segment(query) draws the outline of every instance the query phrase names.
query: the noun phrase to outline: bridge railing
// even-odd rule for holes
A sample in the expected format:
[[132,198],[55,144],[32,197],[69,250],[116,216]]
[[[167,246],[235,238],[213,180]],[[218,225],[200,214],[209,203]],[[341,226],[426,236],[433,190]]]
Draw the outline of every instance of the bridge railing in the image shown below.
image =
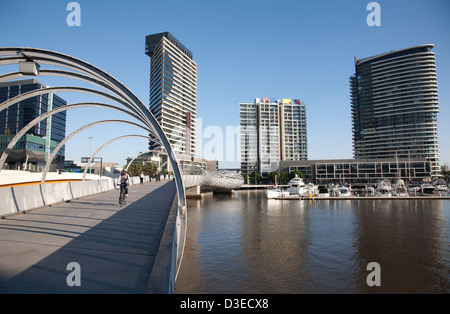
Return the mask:
[[[117,188],[117,179],[107,178],[90,181],[82,181],[64,182],[41,185],[42,184],[33,185],[4,187],[0,188],[0,216],[2,217],[27,211],[76,199],[88,196],[113,190]],[[139,177],[131,177],[131,185],[140,183]],[[144,176],[144,182],[148,182],[149,178]]]

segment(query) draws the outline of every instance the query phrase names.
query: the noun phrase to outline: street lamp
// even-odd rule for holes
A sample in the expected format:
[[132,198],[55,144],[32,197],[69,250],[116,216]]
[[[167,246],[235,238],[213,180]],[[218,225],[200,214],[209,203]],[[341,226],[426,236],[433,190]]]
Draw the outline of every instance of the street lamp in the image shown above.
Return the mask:
[[[90,158],[92,154],[91,150],[91,146],[93,137],[91,136],[88,137],[88,138],[90,141],[90,147],[89,158]],[[91,168],[89,166],[89,174],[91,172]]]
[[93,137],[91,136],[88,137],[88,138],[90,141],[90,147],[89,158],[91,155],[91,146]]

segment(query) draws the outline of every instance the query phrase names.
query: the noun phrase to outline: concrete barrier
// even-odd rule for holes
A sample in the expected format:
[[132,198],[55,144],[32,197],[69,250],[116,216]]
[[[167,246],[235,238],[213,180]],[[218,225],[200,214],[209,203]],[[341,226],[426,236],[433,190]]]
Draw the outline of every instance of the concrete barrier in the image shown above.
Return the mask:
[[45,205],[51,205],[68,201],[74,198],[73,197],[71,190],[70,183],[68,182],[63,182],[65,183],[49,184],[45,185],[43,188],[43,197]]
[[70,182],[70,186],[73,198],[75,199],[79,198],[84,197],[87,195],[86,184],[87,182],[78,181],[76,182]]
[[18,211],[20,212],[37,208],[45,206],[43,196],[40,185],[31,185],[29,186],[21,186],[13,187],[13,193]]
[[18,212],[13,193],[12,187],[8,187],[4,188],[0,188],[0,216],[8,215],[14,213]]
[[[47,184],[42,187],[39,185],[35,185],[8,187],[0,188],[0,217],[24,211],[36,209],[42,207],[60,203],[88,196],[113,190],[119,187],[118,183],[118,179],[107,178],[103,178],[99,180],[87,181],[62,182],[60,183]],[[139,177],[130,177],[131,186],[132,185],[141,183]],[[144,183],[150,180],[144,178]]]

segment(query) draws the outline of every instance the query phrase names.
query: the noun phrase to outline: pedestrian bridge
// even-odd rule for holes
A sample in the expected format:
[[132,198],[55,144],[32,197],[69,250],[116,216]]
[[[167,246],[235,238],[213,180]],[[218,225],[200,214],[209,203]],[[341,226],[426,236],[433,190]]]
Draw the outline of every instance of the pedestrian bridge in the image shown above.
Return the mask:
[[[136,184],[129,187],[128,203],[120,208],[117,203],[119,193],[115,189],[104,192],[99,191],[112,187],[109,180],[98,180],[98,182],[72,182],[64,184],[47,184],[43,196],[36,192],[41,185],[27,186],[20,196],[12,190],[18,206],[54,202],[44,194],[52,189],[65,192],[61,194],[67,197],[72,193],[85,193],[100,192],[89,196],[76,198],[66,202],[55,202],[50,206],[31,211],[26,211],[21,215],[9,215],[0,220],[0,293],[173,293],[177,259],[181,258],[177,252],[177,239],[184,231],[178,229],[177,218],[178,203],[176,195],[176,184],[171,180],[162,180],[158,182],[146,182],[142,185]],[[74,278],[68,266],[74,263],[79,266],[80,286],[70,285]],[[8,188],[1,188],[3,195]]]
[[[0,216],[18,213],[68,201],[84,197],[117,189],[118,187],[117,179],[106,177],[88,176],[86,181],[82,180],[84,174],[64,174],[50,173],[47,182],[59,182],[50,184],[29,184],[31,183],[41,183],[40,173],[35,173],[13,172],[9,174],[4,171],[0,176],[0,185],[4,185],[0,189]],[[201,168],[192,167],[185,168],[182,172],[184,187],[189,188],[195,186],[201,186],[211,189],[236,189],[242,186],[244,182],[242,176],[234,172],[226,171],[221,171],[207,172]],[[140,183],[139,177],[131,177],[131,186]],[[144,176],[144,182],[148,182],[150,177]]]
[[[138,177],[131,177],[128,202],[125,207],[118,207],[118,180],[107,177],[84,181],[52,174],[46,184],[40,184],[40,178],[34,184],[22,185],[17,182],[0,188],[0,216],[4,218],[0,220],[0,251],[2,255],[0,262],[0,293],[173,293],[177,274],[182,258],[186,233],[186,215],[179,215],[179,210],[175,183],[171,180],[149,182],[149,177],[145,177],[142,186]],[[203,185],[215,188],[236,188],[242,185],[238,175],[227,172],[196,172],[191,169],[183,171],[183,179],[186,188],[198,185]],[[65,283],[69,272],[65,269],[72,261],[81,267],[81,286],[70,286]],[[51,183],[56,178],[65,182]]]

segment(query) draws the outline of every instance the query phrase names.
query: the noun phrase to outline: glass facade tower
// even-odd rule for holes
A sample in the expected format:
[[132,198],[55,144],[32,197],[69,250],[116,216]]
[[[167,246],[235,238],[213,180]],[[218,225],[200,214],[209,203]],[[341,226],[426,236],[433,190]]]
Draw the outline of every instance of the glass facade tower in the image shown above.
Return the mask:
[[355,58],[355,74],[350,79],[351,100],[353,131],[353,147],[355,159],[390,158],[424,158],[431,162],[431,173],[433,177],[439,174],[439,153],[437,119],[437,113],[439,112],[435,57],[432,51],[433,45],[428,44],[382,54],[362,59]]
[[[149,108],[158,121],[169,140],[176,154],[187,156],[194,156],[196,151],[197,103],[197,66],[193,59],[192,53],[172,35],[168,32],[165,32],[146,36],[146,53],[151,59]],[[161,149],[160,145],[150,140],[149,148],[153,150]]]
[[[6,167],[10,169],[21,169],[23,164],[27,163],[27,170],[41,170],[45,164],[48,157],[60,142],[65,138],[66,126],[66,111],[62,111],[38,123],[23,136],[10,153],[6,162]],[[25,126],[34,119],[43,114],[53,109],[66,105],[66,101],[55,94],[52,93],[39,96],[32,97],[15,104],[0,112],[0,151],[3,152],[13,137]],[[34,79],[28,79],[26,80],[16,81],[0,83],[0,103],[21,94],[34,90],[44,88],[44,85]],[[53,161],[53,165],[58,168],[63,168],[65,152],[64,147],[62,147]]]

